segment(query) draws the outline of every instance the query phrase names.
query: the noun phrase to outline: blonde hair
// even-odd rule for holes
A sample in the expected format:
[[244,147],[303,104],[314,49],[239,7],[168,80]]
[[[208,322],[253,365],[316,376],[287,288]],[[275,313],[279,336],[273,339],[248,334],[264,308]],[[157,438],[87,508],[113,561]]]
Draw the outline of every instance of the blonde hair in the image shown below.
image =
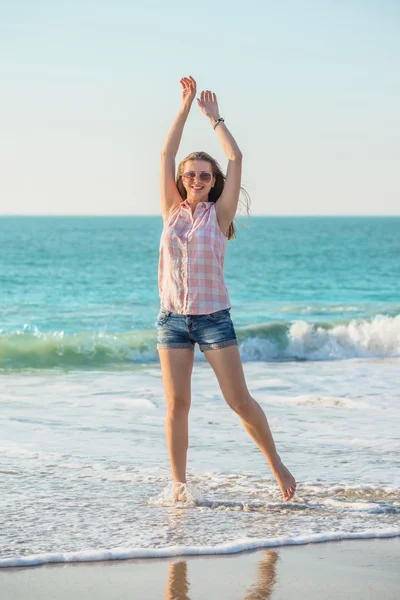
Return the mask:
[[[212,172],[216,179],[214,187],[212,187],[209,193],[208,200],[211,202],[217,202],[223,191],[226,178],[221,169],[217,161],[205,152],[201,151],[199,152],[192,152],[181,161],[178,166],[176,180],[176,184],[179,192],[183,200],[187,198],[187,193],[182,181],[182,176],[184,172],[184,166],[187,161],[192,160],[201,160],[210,162],[212,168]],[[233,221],[229,227],[227,239],[229,240],[236,238],[236,230]],[[247,214],[249,215],[250,197],[247,191],[241,186],[240,189],[243,193],[245,197]]]

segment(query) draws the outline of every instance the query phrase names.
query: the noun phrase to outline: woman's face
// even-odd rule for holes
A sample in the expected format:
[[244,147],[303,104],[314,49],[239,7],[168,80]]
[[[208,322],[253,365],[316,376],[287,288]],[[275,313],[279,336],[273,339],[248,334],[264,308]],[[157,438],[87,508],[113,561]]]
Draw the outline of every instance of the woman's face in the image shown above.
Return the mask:
[[[215,177],[212,173],[212,166],[210,162],[201,160],[188,160],[183,166],[182,182],[187,192],[187,198],[189,201],[196,202],[207,201],[209,192],[215,183]],[[209,173],[212,179],[208,182],[201,179],[200,174],[203,173]],[[195,174],[194,178],[184,177],[188,173]]]

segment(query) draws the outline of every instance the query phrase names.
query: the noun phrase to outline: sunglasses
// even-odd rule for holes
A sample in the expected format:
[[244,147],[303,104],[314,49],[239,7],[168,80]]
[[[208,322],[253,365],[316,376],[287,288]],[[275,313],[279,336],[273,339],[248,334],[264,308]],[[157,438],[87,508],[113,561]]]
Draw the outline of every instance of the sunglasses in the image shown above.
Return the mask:
[[[212,174],[208,172],[204,171],[200,171],[199,176],[200,180],[205,183],[209,183],[210,182],[212,178]],[[194,171],[190,171],[183,174],[183,178],[187,181],[192,181],[196,178],[196,174]]]

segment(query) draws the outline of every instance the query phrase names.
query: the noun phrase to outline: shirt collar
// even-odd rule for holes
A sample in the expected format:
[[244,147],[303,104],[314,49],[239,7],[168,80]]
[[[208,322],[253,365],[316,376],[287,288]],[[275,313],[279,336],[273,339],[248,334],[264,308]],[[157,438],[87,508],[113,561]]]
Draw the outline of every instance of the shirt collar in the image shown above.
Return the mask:
[[[201,201],[203,202],[199,202],[197,206],[202,206],[206,207],[212,204],[212,202],[208,201],[209,202],[205,202]],[[186,199],[181,202],[181,206],[184,206],[190,208],[190,204]]]

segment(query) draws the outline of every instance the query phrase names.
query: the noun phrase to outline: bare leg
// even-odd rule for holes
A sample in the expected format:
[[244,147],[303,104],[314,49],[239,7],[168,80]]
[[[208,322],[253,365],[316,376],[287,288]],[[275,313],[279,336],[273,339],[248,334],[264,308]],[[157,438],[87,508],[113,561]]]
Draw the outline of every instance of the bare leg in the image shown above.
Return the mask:
[[188,416],[189,408],[176,403],[173,398],[167,398],[167,411],[165,423],[165,428],[166,438],[170,460],[172,477],[177,482],[186,483],[186,472],[188,441]]
[[277,451],[275,445],[266,416],[262,409],[255,399],[249,396],[236,405],[231,406],[234,411],[238,414],[244,427],[263,453],[273,474],[277,480],[279,486],[285,501],[290,500],[294,495],[296,488],[296,483],[294,478],[289,471],[283,464]]
[[245,380],[238,346],[233,345],[220,349],[207,350],[205,354],[215,373],[219,382],[222,393],[227,403],[239,416],[244,427],[263,453],[271,470],[277,481],[285,501],[291,500],[296,490],[296,481],[289,471],[282,462],[277,452],[267,419],[261,407],[249,393]]
[[[186,483],[186,469],[188,445],[188,418],[191,401],[191,377],[194,361],[194,350],[187,348],[182,349],[158,349],[164,385],[166,395],[167,409],[165,424],[165,431],[173,480],[177,483]],[[176,485],[177,494],[182,486]]]

